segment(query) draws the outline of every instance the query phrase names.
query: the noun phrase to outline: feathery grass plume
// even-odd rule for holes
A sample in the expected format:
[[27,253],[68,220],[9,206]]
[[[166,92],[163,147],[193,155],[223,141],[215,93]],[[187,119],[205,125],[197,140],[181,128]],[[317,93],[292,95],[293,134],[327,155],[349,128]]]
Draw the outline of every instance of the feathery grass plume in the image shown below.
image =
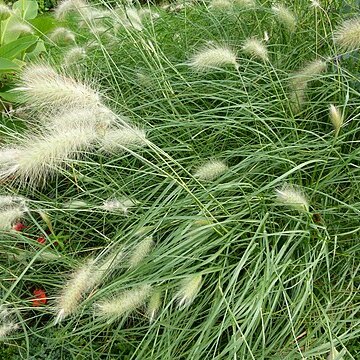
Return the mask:
[[104,106],[98,105],[100,106],[90,106],[81,108],[76,107],[68,109],[65,111],[61,111],[51,116],[46,114],[40,118],[41,123],[51,129],[57,129],[67,131],[72,128],[91,128],[102,133],[115,123],[116,117],[112,111]]
[[190,60],[189,65],[191,67],[196,71],[202,72],[210,70],[216,68],[223,67],[229,65],[233,65],[237,70],[239,65],[236,60],[236,54],[233,50],[228,47],[224,46],[220,46],[210,45],[200,50],[193,55]]
[[212,0],[209,5],[211,9],[231,9],[233,7],[233,3],[229,0]]
[[143,30],[143,26],[142,21],[137,9],[133,7],[131,7],[126,9],[126,15],[130,25],[135,29],[139,31],[141,31]]
[[27,24],[23,23],[13,23],[11,27],[11,31],[20,35],[30,34],[34,33],[34,31],[32,27]]
[[0,178],[5,179],[10,177],[21,182],[28,181],[30,185],[45,184],[47,177],[60,168],[66,166],[70,159],[75,159],[84,151],[88,149],[96,143],[98,136],[97,132],[92,128],[80,127],[79,128],[61,129],[55,129],[37,137],[33,136],[29,136],[21,145],[19,154],[15,157],[6,162],[0,163]]
[[4,4],[0,4],[0,22],[5,20],[9,18],[11,14],[11,10],[8,6]]
[[330,119],[333,125],[335,132],[335,136],[337,136],[343,123],[343,116],[339,108],[338,108],[332,104],[330,106],[329,113]]
[[100,97],[97,91],[94,90],[82,83],[78,82],[71,78],[57,73],[52,67],[45,65],[30,65],[25,68],[21,75],[19,87],[13,90],[20,91],[25,101],[32,106],[36,108],[47,107],[54,111],[58,108],[64,109],[74,106],[97,106],[100,102]]
[[181,283],[178,293],[177,292],[178,305],[181,309],[188,306],[193,302],[201,287],[202,279],[202,275],[200,274],[194,274],[186,277]]
[[56,7],[54,12],[55,16],[58,20],[64,20],[69,13],[74,12],[78,12],[87,7],[88,7],[88,5],[85,1],[81,0],[64,0]]
[[143,26],[141,17],[141,13],[134,7],[129,7],[121,8],[123,7],[117,7],[115,11],[117,15],[115,21],[116,19],[116,25],[115,27],[117,31],[119,25],[126,28],[132,28],[138,31],[142,31],[143,30]]
[[294,32],[296,28],[296,20],[295,16],[290,9],[281,4],[276,4],[271,7],[273,13],[278,19],[278,21],[282,23],[290,32]]
[[254,0],[233,0],[234,4],[244,8],[252,8],[256,7],[256,1]]
[[154,245],[154,242],[152,236],[148,236],[143,240],[135,246],[132,252],[128,261],[129,267],[129,268],[133,268],[137,267],[150,252]]
[[55,29],[48,35],[49,39],[55,43],[60,44],[67,44],[73,42],[75,42],[75,34],[70,30],[66,28],[62,27],[59,27]]
[[5,306],[1,305],[0,308],[0,340],[2,340],[11,333],[20,327],[12,320],[12,312],[8,310]]
[[157,290],[154,290],[151,295],[148,303],[147,310],[147,314],[149,318],[150,323],[152,323],[157,315],[162,303],[162,300],[161,291]]
[[55,324],[60,323],[63,319],[72,314],[77,310],[79,303],[92,284],[92,279],[94,271],[94,259],[87,260],[88,261],[72,274],[71,278],[65,283],[63,288],[56,302],[55,308],[57,314],[55,320]]
[[214,180],[223,174],[228,170],[228,166],[222,161],[218,160],[210,160],[199,167],[194,174],[194,175],[197,179],[205,181],[209,181]]
[[253,38],[252,38],[245,40],[245,41],[242,47],[242,50],[246,53],[265,62],[269,60],[267,48],[265,46],[260,40]]
[[144,131],[140,129],[128,127],[122,127],[124,128],[110,130],[105,133],[101,140],[101,150],[109,153],[123,151],[127,149],[132,149],[146,145],[146,135]]
[[5,210],[0,211],[0,229],[5,230],[9,230],[12,228],[13,224],[20,220],[24,215],[26,210],[22,207],[12,207]]
[[19,206],[23,208],[24,210],[26,209],[25,202],[26,204],[26,200],[24,197],[20,196],[4,195],[0,195],[0,209],[6,208],[9,207]]
[[113,212],[121,212],[125,214],[125,216],[128,212],[129,208],[134,207],[137,203],[137,202],[130,199],[123,199],[111,198],[104,201],[100,208],[106,211]]
[[360,48],[360,17],[345,20],[334,33],[334,40],[337,45],[342,49],[348,51],[355,50]]
[[320,2],[316,0],[310,0],[310,6],[316,9],[317,8],[321,8]]
[[81,61],[85,58],[86,58],[86,53],[85,49],[81,47],[75,46],[68,50],[64,55],[64,59],[63,61],[65,66],[70,66]]
[[290,207],[301,212],[309,212],[309,204],[305,196],[302,191],[295,187],[287,184],[285,184],[281,189],[277,189],[275,190],[278,202]]
[[294,106],[295,106],[294,110],[299,110],[305,101],[305,93],[308,86],[309,82],[326,70],[327,64],[325,61],[319,59],[313,61],[306,65],[303,69],[296,72],[291,80],[291,90],[292,88],[291,101]]
[[134,288],[130,290],[125,291],[119,294],[115,297],[111,299],[98,302],[95,306],[96,311],[95,312],[96,315],[109,320],[115,320],[124,315],[135,310],[137,308],[143,305],[146,300],[150,294],[151,290],[151,285],[143,285]]

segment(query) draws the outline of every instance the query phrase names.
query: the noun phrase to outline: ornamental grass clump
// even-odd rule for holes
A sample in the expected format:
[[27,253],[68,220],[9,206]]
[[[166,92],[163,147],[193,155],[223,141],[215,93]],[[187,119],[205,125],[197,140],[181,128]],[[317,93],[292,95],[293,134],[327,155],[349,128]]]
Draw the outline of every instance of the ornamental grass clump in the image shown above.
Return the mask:
[[93,284],[92,280],[94,271],[94,260],[90,259],[83,265],[71,275],[70,279],[64,284],[59,297],[56,300],[55,309],[56,313],[55,324],[62,322],[66,317],[73,314],[77,311],[80,302],[85,295],[91,288]]

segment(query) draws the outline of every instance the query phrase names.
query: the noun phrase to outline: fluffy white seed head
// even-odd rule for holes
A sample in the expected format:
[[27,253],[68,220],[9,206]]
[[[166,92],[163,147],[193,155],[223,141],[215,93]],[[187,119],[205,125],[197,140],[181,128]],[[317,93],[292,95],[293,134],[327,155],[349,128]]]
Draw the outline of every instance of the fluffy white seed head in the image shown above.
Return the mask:
[[242,50],[249,55],[259,59],[265,62],[269,60],[268,56],[268,52],[266,47],[260,40],[253,38],[246,40],[243,45]]
[[72,12],[78,12],[87,7],[88,7],[88,5],[85,1],[81,0],[63,0],[55,9],[55,13],[54,11],[55,16],[58,20],[62,20],[65,19],[68,14]]
[[101,141],[101,150],[111,153],[116,152],[120,152],[129,149],[134,149],[146,145],[146,136],[145,131],[140,129],[128,127],[123,127],[118,129],[112,129],[106,132]]
[[84,48],[82,47],[75,46],[68,50],[64,55],[64,65],[66,66],[70,66],[79,62],[80,62],[86,58],[86,52]]
[[95,305],[96,315],[110,320],[115,320],[143,305],[146,300],[150,294],[151,290],[151,286],[147,285],[143,285],[134,288],[130,290],[125,291],[121,293],[112,299],[106,300],[100,302]]
[[214,180],[223,174],[228,170],[228,166],[222,161],[218,160],[210,160],[198,168],[194,174],[194,175],[197,179],[205,181],[209,181]]
[[31,34],[34,32],[32,27],[27,24],[23,23],[14,23],[11,27],[11,31],[20,35]]
[[158,313],[162,303],[162,299],[161,292],[162,291],[157,290],[153,291],[150,297],[147,308],[147,314],[149,318],[150,323],[152,323],[155,319]]
[[195,71],[200,71],[200,72],[229,65],[233,65],[237,70],[238,64],[236,60],[236,53],[231,49],[225,46],[211,46],[203,49],[194,54],[191,58],[189,64]]
[[117,7],[116,10],[116,14],[117,14],[115,27],[117,30],[119,26],[131,29],[134,29],[138,31],[142,31],[143,29],[141,14],[135,7],[129,7],[123,8]]
[[230,9],[233,7],[233,3],[229,0],[212,0],[210,3],[210,8],[213,9],[217,10],[226,9]]
[[11,14],[11,10],[8,6],[4,4],[0,4],[0,22],[9,18]]
[[332,104],[331,103],[329,110],[329,116],[332,123],[335,131],[335,135],[338,135],[339,132],[341,127],[343,124],[343,116],[339,108],[338,108]]
[[302,191],[301,191],[297,188],[290,185],[285,185],[280,189],[276,189],[276,191],[277,201],[282,204],[299,211],[302,212],[309,212],[309,204],[305,196]]
[[6,322],[0,325],[0,340],[7,337],[9,335],[14,331],[19,328],[19,325],[11,321],[10,322]]
[[23,218],[25,211],[23,207],[11,207],[4,210],[0,211],[0,229],[3,230],[9,230],[11,229],[13,224]]
[[25,202],[26,204],[26,200],[25,198],[20,196],[4,195],[0,195],[0,208],[1,210],[5,208],[12,207],[19,207],[24,209],[25,210],[26,209]]
[[139,31],[142,31],[143,29],[142,21],[137,9],[132,7],[126,9],[126,15],[129,22],[131,26],[135,29]]
[[49,39],[58,44],[66,44],[70,43],[75,42],[75,34],[70,30],[66,28],[62,27],[58,27],[49,34]]
[[41,123],[51,129],[58,129],[59,131],[63,130],[65,132],[72,128],[90,128],[94,129],[102,134],[106,130],[116,122],[116,115],[109,109],[100,105],[98,106],[90,106],[81,108],[79,107],[70,108],[52,115],[46,114],[40,118]]
[[256,1],[254,0],[233,0],[235,5],[237,5],[244,8],[252,8],[256,7]]
[[150,252],[154,246],[154,242],[152,236],[148,236],[150,237],[147,237],[135,246],[132,252],[128,261],[129,266],[130,268],[134,268],[138,266],[145,258]]
[[98,135],[94,128],[89,128],[82,127],[78,128],[71,128],[66,131],[55,129],[44,134],[38,137],[31,136],[25,140],[19,149],[19,153],[9,161],[0,163],[0,178],[10,178],[24,182],[28,182],[33,185],[44,183],[47,178],[54,172],[59,169],[66,166],[68,162],[77,157],[96,143]]
[[123,199],[112,198],[105,200],[103,204],[100,208],[106,211],[111,212],[120,212],[126,214],[128,213],[129,209],[135,206],[136,202],[130,199]]
[[360,17],[350,19],[343,22],[335,32],[334,35],[334,40],[337,45],[342,49],[348,51],[355,50],[360,48]]
[[79,303],[87,291],[90,290],[90,286],[94,284],[92,281],[94,260],[90,259],[89,261],[72,274],[71,278],[65,283],[60,295],[57,300],[56,304],[56,308],[57,316],[56,314],[55,324],[59,323],[66,317],[72,314],[77,310]]
[[78,82],[72,78],[59,74],[51,67],[46,65],[29,65],[21,74],[19,87],[14,90],[20,91],[24,100],[30,105],[35,108],[45,108],[55,111],[59,108],[63,109],[77,106],[75,107],[97,106],[100,102],[100,97],[97,91],[94,90],[82,83]]
[[295,105],[295,109],[299,110],[304,103],[306,98],[306,90],[308,86],[309,82],[318,76],[327,69],[327,63],[322,60],[316,60],[309,63],[302,69],[296,72],[291,80],[291,91],[292,89],[291,100],[294,105]]
[[202,275],[200,274],[189,275],[186,279],[185,278],[182,282],[180,286],[179,290],[177,294],[178,304],[180,308],[186,307],[188,306],[193,302],[201,287],[202,279]]
[[316,9],[317,8],[321,8],[320,2],[316,0],[310,0],[310,6]]
[[296,28],[296,20],[295,16],[290,9],[281,4],[277,4],[273,6],[272,7],[272,11],[277,18],[279,22],[283,24],[290,32],[294,32]]

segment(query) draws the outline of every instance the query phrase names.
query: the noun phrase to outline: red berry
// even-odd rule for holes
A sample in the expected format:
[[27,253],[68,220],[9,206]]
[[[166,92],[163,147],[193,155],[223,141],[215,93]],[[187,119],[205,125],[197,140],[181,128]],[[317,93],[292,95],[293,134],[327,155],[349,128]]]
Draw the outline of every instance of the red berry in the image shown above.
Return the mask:
[[44,237],[38,237],[36,241],[41,244],[45,244],[46,240]]
[[45,290],[41,289],[36,289],[33,291],[33,295],[36,297],[30,301],[32,301],[32,306],[38,306],[45,305],[47,302],[47,298]]
[[17,231],[21,231],[26,228],[26,226],[20,222],[16,223],[15,223],[12,228],[13,228],[13,230]]

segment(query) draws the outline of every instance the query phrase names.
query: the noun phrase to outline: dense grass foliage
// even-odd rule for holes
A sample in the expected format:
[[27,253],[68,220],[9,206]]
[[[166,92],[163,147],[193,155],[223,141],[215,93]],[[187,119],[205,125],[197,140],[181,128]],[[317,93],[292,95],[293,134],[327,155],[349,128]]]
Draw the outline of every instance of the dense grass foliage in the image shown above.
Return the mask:
[[[284,359],[336,359],[334,347],[344,359],[359,359],[359,221],[360,205],[359,50],[343,50],[334,40],[336,30],[344,20],[355,17],[359,9],[355,3],[320,0],[321,7],[299,0],[287,4],[296,17],[295,32],[276,18],[270,1],[258,1],[255,7],[246,7],[240,1],[221,7],[206,3],[186,4],[181,8],[150,8],[160,16],[144,19],[141,32],[133,27],[114,26],[115,10],[105,3],[98,5],[110,11],[101,19],[102,31],[93,31],[99,20],[80,25],[79,15],[73,14],[62,22],[75,33],[77,45],[85,48],[86,56],[73,63],[63,64],[64,54],[75,45],[52,45],[48,55],[59,70],[98,89],[104,103],[134,126],[147,131],[147,146],[118,152],[89,151],[72,160],[43,186],[31,186],[4,178],[2,194],[24,195],[30,210],[23,221],[27,227],[21,231],[3,230],[0,243],[1,299],[19,328],[3,339],[4,358],[19,359]],[[89,290],[84,290],[75,312],[54,325],[59,301],[70,275],[94,257],[97,269],[109,256],[114,258],[112,270]],[[191,57],[206,46],[229,46],[237,55],[236,64],[198,72],[191,65]],[[119,316],[105,316],[104,302],[149,285],[153,290],[140,306],[119,307]],[[268,60],[264,61],[243,51],[244,41],[256,37],[267,48]],[[3,141],[11,145],[18,136],[19,110],[1,128]],[[199,167],[211,160],[223,163],[216,178],[199,176]],[[104,201],[115,198],[131,200],[129,208],[113,212]],[[330,103],[340,110],[344,119],[337,130],[333,128],[329,114]],[[300,104],[294,101],[294,80],[302,76],[306,81]],[[293,200],[286,203],[278,193],[290,189],[305,203],[301,209]],[[315,59],[325,62],[321,72],[303,76],[305,67]],[[34,303],[34,289],[46,290],[47,304]],[[131,256],[140,249],[144,258],[138,261]],[[23,112],[31,119],[39,115],[24,108]],[[143,241],[149,238],[153,241],[146,250]],[[149,315],[149,306],[154,308],[155,317]]]

